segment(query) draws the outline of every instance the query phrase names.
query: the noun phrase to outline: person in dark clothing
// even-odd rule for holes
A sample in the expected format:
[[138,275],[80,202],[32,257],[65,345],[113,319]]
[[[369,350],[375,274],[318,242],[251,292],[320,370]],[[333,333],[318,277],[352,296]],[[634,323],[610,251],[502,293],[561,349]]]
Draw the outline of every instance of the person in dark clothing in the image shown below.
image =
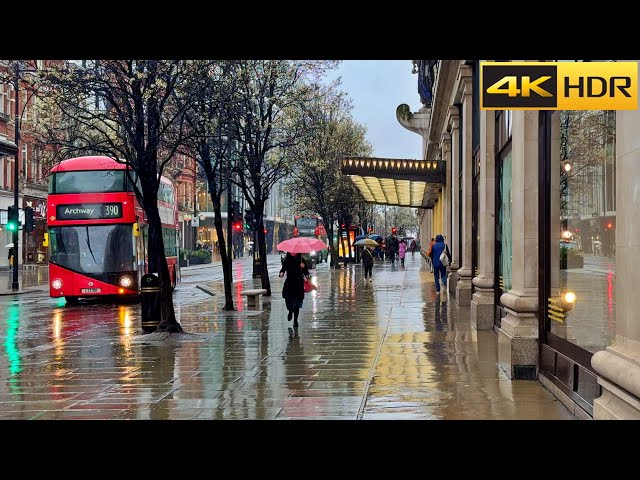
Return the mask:
[[286,306],[289,311],[288,316],[288,322],[294,317],[294,327],[298,327],[298,323],[299,309],[302,307],[304,298],[304,279],[310,276],[307,266],[301,254],[295,254],[287,253],[282,265],[279,275],[282,278],[286,272],[287,276],[283,288],[282,296],[285,300]]
[[448,260],[448,264],[450,264],[452,258],[448,246],[444,241],[444,237],[440,234],[435,237],[435,242],[431,247],[430,256],[432,263],[437,295],[440,293],[440,278],[442,281],[442,285],[446,288],[447,284],[446,271],[446,266],[442,264],[440,257],[443,251],[446,252],[446,256]]
[[393,266],[395,263],[395,255],[397,254],[399,247],[399,243],[397,238],[394,234],[388,239],[387,244],[387,249],[389,253],[389,256]]
[[374,255],[370,247],[364,247],[362,254],[362,261],[364,269],[365,281],[368,279],[369,283],[373,282],[371,278],[372,273],[372,269],[374,264]]
[[412,257],[414,256],[416,248],[417,248],[417,243],[415,239],[411,240],[410,249],[412,253]]

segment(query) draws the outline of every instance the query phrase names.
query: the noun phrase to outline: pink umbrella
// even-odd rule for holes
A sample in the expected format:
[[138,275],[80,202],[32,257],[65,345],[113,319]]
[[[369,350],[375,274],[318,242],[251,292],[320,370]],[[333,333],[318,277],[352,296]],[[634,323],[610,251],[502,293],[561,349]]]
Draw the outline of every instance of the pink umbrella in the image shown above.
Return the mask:
[[307,237],[297,237],[280,242],[277,246],[278,250],[294,254],[301,253],[308,253],[320,250],[323,250],[328,248],[324,242],[315,238]]

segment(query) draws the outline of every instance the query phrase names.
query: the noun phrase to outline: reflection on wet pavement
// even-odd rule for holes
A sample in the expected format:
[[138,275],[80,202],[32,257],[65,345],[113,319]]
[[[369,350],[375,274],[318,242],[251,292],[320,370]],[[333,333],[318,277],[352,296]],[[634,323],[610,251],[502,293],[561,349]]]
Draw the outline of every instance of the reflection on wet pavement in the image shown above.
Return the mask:
[[[20,291],[26,290],[31,291],[35,291],[48,292],[48,268],[45,266],[38,266],[32,269],[20,269],[18,273],[18,282]],[[2,270],[0,273],[0,295],[13,293],[15,291],[12,289],[13,281],[13,275],[11,271],[7,270]]]
[[325,264],[314,271],[319,289],[305,297],[298,330],[293,328],[280,294],[283,280],[272,275],[273,296],[262,300],[259,308],[247,309],[241,290],[259,285],[259,278],[233,284],[237,312],[225,313],[220,309],[224,296],[221,282],[205,284],[217,295],[211,296],[190,285],[180,285],[175,292],[176,312],[184,329],[192,335],[172,336],[168,339],[140,335],[140,317],[138,304],[111,305],[92,301],[68,308],[63,301],[41,296],[0,297],[4,320],[0,326],[0,419],[416,419],[569,419],[574,417],[538,382],[510,381],[497,365],[496,334],[474,330],[469,323],[469,309],[436,297],[431,273],[418,256],[407,259],[407,268],[376,263],[372,285],[364,282],[361,266],[331,272]]

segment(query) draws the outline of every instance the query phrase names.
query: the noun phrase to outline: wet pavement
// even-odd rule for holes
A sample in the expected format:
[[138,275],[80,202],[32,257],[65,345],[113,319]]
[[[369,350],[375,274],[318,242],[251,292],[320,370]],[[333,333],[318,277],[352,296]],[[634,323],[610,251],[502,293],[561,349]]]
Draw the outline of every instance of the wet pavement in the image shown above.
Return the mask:
[[[34,268],[19,269],[18,276],[19,289],[17,293],[22,294],[32,292],[48,292],[48,266],[37,266]],[[17,292],[12,289],[13,281],[12,271],[7,270],[2,270],[0,273],[0,296],[5,295],[11,295]]]
[[[248,309],[241,290],[259,286],[259,279],[251,279],[250,260],[234,262],[234,297],[238,311],[226,313],[221,310],[224,298],[219,266],[186,270],[175,293],[176,313],[187,335],[140,334],[139,304],[113,305],[92,301],[68,308],[62,300],[48,298],[47,292],[0,297],[0,419],[574,419],[570,412],[537,381],[510,381],[497,365],[496,333],[473,330],[469,321],[469,310],[435,295],[433,277],[419,255],[407,258],[407,268],[378,263],[373,268],[373,284],[365,283],[360,265],[332,272],[325,263],[312,271],[319,290],[306,296],[300,315],[300,329],[293,330],[280,294],[283,280],[271,274],[273,297],[260,299],[259,308]],[[270,259],[270,272],[278,272],[279,256]],[[199,290],[196,285],[207,288],[214,296]]]

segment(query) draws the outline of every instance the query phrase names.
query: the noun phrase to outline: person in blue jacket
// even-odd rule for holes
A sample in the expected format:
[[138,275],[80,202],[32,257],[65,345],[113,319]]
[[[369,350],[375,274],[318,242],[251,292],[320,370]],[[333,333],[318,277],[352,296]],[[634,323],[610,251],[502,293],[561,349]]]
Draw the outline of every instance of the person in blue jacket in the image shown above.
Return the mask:
[[451,254],[447,244],[444,241],[444,237],[439,234],[435,237],[435,242],[431,249],[431,256],[436,290],[438,295],[440,292],[440,279],[442,280],[442,284],[445,289],[447,285],[446,266],[442,264],[440,257],[443,251],[445,251],[448,261],[447,265],[451,264]]

